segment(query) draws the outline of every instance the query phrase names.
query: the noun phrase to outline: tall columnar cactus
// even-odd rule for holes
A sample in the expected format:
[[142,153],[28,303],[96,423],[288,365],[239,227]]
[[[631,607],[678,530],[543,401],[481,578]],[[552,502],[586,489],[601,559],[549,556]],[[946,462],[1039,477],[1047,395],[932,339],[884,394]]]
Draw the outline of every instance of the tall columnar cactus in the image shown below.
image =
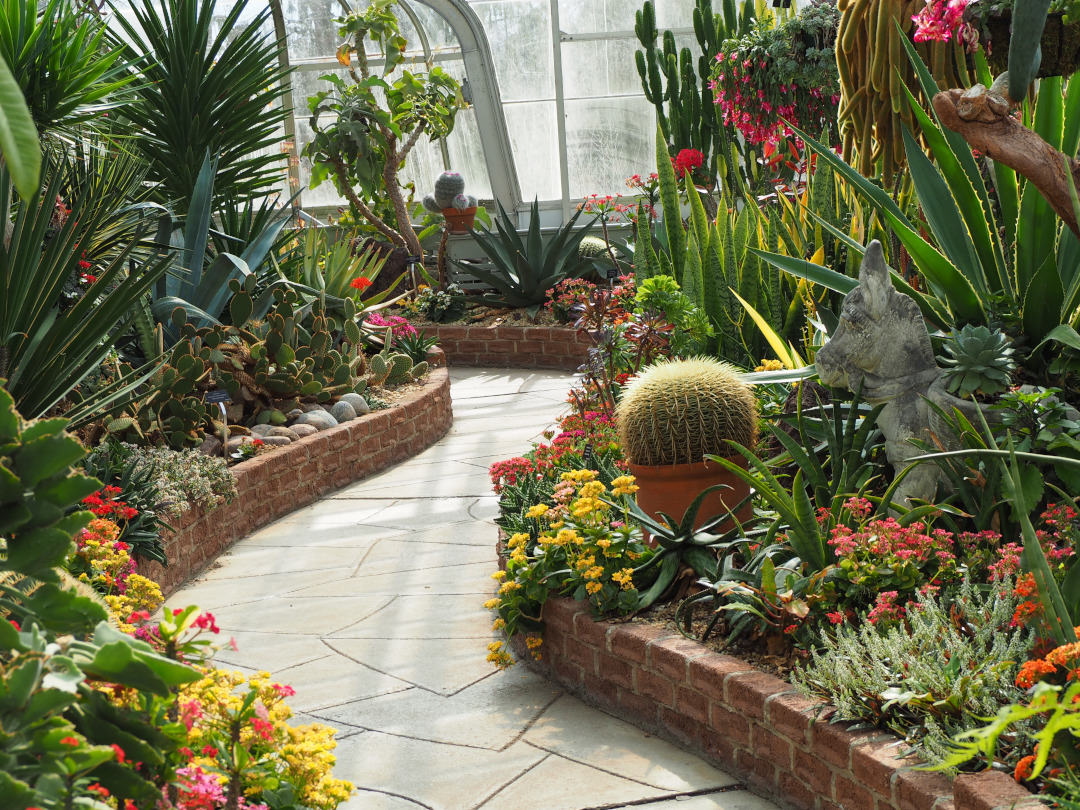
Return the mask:
[[757,439],[757,413],[754,395],[733,366],[708,358],[661,362],[649,368],[632,381],[624,392],[616,413],[620,441],[631,464],[658,466],[701,462],[706,454],[729,456],[734,452],[727,442],[732,440],[752,449]]
[[736,0],[723,0],[723,14],[714,13],[711,0],[697,0],[693,15],[693,26],[700,50],[696,62],[689,47],[677,51],[674,34],[665,30],[659,47],[653,0],[647,0],[636,16],[635,32],[642,48],[635,55],[636,65],[647,100],[656,108],[658,121],[671,156],[684,149],[695,149],[703,153],[705,166],[714,174],[727,175],[731,167],[728,161],[736,141],[729,136],[721,121],[720,113],[712,101],[712,92],[708,86],[713,61],[724,40],[748,31],[754,15],[754,2],[743,2],[741,13]]
[[477,206],[477,200],[474,196],[465,194],[465,180],[459,172],[445,171],[436,179],[434,194],[425,195],[422,202],[425,209],[431,213],[438,214],[445,209],[454,209],[460,211]]

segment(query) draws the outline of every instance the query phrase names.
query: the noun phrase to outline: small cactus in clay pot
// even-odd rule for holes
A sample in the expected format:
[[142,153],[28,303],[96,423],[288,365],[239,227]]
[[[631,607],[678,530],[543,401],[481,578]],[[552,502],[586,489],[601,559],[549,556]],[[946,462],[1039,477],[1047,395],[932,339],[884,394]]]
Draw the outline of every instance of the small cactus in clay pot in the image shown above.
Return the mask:
[[465,180],[459,172],[445,171],[436,179],[434,193],[426,195],[421,202],[429,213],[444,215],[450,225],[451,233],[465,233],[472,226],[477,206],[477,197],[465,193]]

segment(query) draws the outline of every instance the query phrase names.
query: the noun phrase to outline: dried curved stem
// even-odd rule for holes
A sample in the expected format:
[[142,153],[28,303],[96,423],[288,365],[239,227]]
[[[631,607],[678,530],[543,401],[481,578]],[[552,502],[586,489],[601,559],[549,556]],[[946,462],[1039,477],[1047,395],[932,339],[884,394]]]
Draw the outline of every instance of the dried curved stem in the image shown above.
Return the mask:
[[958,133],[972,147],[988,157],[1009,167],[1026,178],[1036,187],[1057,214],[1079,239],[1080,231],[1072,204],[1065,164],[1066,158],[1075,184],[1080,187],[1080,162],[1065,155],[1006,112],[995,111],[988,107],[970,108],[960,99],[966,92],[958,88],[936,93],[933,99],[933,106],[944,126]]
[[332,161],[339,186],[343,194],[362,216],[366,219],[383,235],[391,241],[394,245],[407,248],[408,246],[402,236],[392,229],[360,200],[348,179],[347,169],[343,161],[335,157]]

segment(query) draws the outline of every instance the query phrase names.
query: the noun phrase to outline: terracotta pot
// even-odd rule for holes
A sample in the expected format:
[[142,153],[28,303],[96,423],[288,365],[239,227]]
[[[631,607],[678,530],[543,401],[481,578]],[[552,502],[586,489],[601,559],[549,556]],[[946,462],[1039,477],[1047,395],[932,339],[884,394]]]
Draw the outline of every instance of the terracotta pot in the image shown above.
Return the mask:
[[453,208],[447,209],[442,209],[442,213],[449,226],[449,232],[455,234],[463,234],[468,233],[469,228],[473,227],[476,213],[478,207],[474,206],[463,210],[458,210]]
[[[718,484],[727,484],[731,489],[718,490],[707,496],[698,513],[695,527],[699,527],[711,517],[728,512],[725,503],[734,506],[749,495],[749,486],[734,474],[716,463],[701,462],[681,465],[651,466],[629,464],[629,472],[637,478],[637,502],[644,512],[659,521],[659,512],[665,512],[677,520],[681,520],[690,504],[705,488]],[[735,515],[743,523],[752,516],[752,505],[748,502]],[[746,470],[749,464],[743,456],[731,460]],[[717,531],[726,531],[731,525],[730,517]]]
[[[1042,57],[1037,77],[1068,76],[1080,69],[1080,23],[1064,24],[1061,11],[1048,14],[1040,42]],[[1011,14],[987,17],[987,27],[990,37],[990,51],[987,57],[990,69],[995,76],[1007,69],[1011,20]]]

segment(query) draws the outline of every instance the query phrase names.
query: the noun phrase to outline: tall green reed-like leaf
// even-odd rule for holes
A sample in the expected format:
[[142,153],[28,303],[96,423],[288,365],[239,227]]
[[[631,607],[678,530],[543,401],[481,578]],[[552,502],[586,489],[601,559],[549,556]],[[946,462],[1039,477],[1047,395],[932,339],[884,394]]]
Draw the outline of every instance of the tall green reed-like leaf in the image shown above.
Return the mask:
[[1031,83],[1036,77],[1041,61],[1041,53],[1040,46],[1042,33],[1050,6],[1052,0],[1017,0],[1013,8],[1012,17],[1012,30],[1009,43],[1008,72],[1008,92],[1011,98],[1018,101],[1023,99]]
[[637,215],[636,232],[637,236],[634,257],[635,281],[638,286],[644,280],[661,274],[660,263],[653,245],[653,237],[647,221],[647,216],[643,204],[639,202]]
[[900,241],[908,251],[916,267],[923,275],[934,294],[946,302],[955,318],[976,323],[984,322],[986,317],[983,304],[971,282],[941,253],[923,238],[887,192],[872,183],[847,164],[828,147],[818,142],[806,133],[796,130],[810,149],[818,155],[818,159],[828,164],[867,200],[871,203],[879,215],[890,225]]
[[677,282],[681,284],[683,271],[686,260],[686,235],[683,228],[677,182],[672,162],[667,149],[667,144],[662,131],[658,126],[657,130],[656,149],[657,168],[661,201],[664,213],[664,225],[667,235],[668,251],[672,264],[672,273]]

